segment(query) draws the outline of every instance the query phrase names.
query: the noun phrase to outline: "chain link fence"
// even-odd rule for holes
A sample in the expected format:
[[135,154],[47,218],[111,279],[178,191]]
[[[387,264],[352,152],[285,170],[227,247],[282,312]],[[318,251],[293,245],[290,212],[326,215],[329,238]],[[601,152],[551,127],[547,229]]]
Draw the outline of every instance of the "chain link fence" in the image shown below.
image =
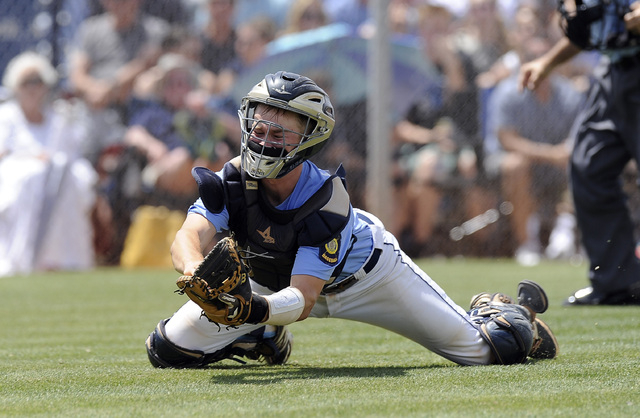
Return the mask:
[[[26,50],[33,50],[49,58],[59,71],[63,84],[67,75],[67,59],[77,29],[86,18],[102,11],[98,0],[0,0],[0,76],[4,73],[6,65],[13,57]],[[354,206],[367,209],[366,205],[367,111],[367,96],[371,92],[365,92],[359,100],[348,100],[343,103],[337,103],[337,128],[330,145],[314,159],[320,165],[329,170],[335,170],[340,163],[347,167],[347,183]],[[450,228],[466,220],[466,215],[460,211],[458,202],[466,198],[463,190],[457,188],[443,200],[444,211],[447,216],[437,229],[435,239],[439,239],[437,247],[448,256],[461,252],[481,254],[474,242],[468,240],[461,243],[452,243],[448,236]],[[149,0],[142,3],[145,12],[162,17],[175,25],[192,27],[199,17],[194,15],[194,6],[199,0]],[[122,229],[116,232],[118,244],[109,243],[104,258],[111,264],[118,261],[132,214],[142,202],[125,195],[113,208],[116,218],[123,217],[122,222],[115,227]],[[415,94],[421,94],[424,86],[406,76],[398,82],[392,82],[395,93],[408,105]],[[367,74],[344,76],[347,81],[347,86],[337,84],[334,79],[332,97],[343,95]],[[353,53],[358,55],[344,57],[346,63],[351,64],[359,62],[366,63],[366,49],[361,48]],[[122,168],[123,179],[137,162],[128,161],[120,155],[118,163]],[[502,254],[505,246],[510,244],[501,243],[489,251],[484,250],[484,255]],[[403,55],[406,65],[413,65],[412,54]],[[393,196],[386,196],[389,205],[394,206]],[[350,43],[342,42],[341,48],[349,47]],[[337,51],[333,50],[330,55],[337,56]],[[345,152],[346,147],[356,152]],[[389,113],[394,112],[395,107],[391,106]],[[417,48],[415,57],[421,56]],[[188,206],[178,208],[184,212]],[[297,54],[294,61],[301,57]],[[507,236],[499,231],[498,235]]]

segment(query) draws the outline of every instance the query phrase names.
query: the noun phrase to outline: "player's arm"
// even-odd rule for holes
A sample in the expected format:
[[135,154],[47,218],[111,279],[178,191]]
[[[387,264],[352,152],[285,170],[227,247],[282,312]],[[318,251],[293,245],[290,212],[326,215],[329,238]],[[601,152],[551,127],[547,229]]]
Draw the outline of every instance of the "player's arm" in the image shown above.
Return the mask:
[[270,295],[263,295],[253,294],[251,315],[246,322],[259,323],[265,323],[275,325],[286,325],[306,319],[309,315],[326,281],[309,275],[293,275],[291,279],[291,285],[277,292]]
[[316,302],[317,299],[326,283],[326,281],[310,275],[293,275],[291,279],[291,287],[297,288],[303,296],[304,300],[304,308],[300,316],[296,321],[300,321],[307,318]]
[[563,37],[546,53],[534,60],[526,63],[521,66],[518,79],[518,87],[520,91],[525,89],[534,90],[538,87],[542,80],[548,76],[556,67],[572,58],[582,50],[570,41],[567,37]]
[[624,19],[627,30],[635,34],[640,35],[640,1],[636,1],[630,5],[631,11],[625,14]]
[[180,273],[188,276],[193,274],[195,270],[204,258],[203,254],[217,232],[215,227],[202,215],[194,213],[190,213],[177,233],[171,247],[171,256],[175,269]]

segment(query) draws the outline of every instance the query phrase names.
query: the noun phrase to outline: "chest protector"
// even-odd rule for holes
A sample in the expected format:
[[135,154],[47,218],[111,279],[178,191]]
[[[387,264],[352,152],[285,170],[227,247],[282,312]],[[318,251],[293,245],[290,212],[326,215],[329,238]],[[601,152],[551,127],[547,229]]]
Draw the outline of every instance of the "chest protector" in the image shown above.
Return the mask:
[[[341,168],[333,175],[299,208],[290,210],[277,210],[268,200],[258,182],[247,175],[240,167],[240,159],[236,158],[225,165],[223,170],[224,182],[210,170],[200,167],[194,168],[192,173],[198,184],[201,198],[206,208],[214,214],[222,211],[224,202],[229,214],[229,227],[235,238],[249,257],[246,261],[251,265],[254,281],[272,290],[277,291],[289,286],[292,269],[297,251],[300,246],[314,246],[329,249],[331,241],[339,238],[340,233],[349,220],[350,210],[350,201],[344,185],[344,170]],[[332,266],[338,260],[327,260]]]

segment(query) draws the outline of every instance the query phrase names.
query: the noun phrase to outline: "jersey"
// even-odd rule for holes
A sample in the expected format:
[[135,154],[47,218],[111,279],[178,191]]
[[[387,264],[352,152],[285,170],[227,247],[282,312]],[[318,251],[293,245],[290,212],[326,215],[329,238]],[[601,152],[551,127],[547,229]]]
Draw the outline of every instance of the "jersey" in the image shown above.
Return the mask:
[[623,16],[631,10],[630,6],[635,0],[583,0],[575,2],[578,8],[577,12],[573,11],[573,7],[565,7],[564,1],[560,1],[558,7],[563,17],[563,29],[568,38],[582,49],[595,49],[614,57],[636,54],[640,48],[640,36],[630,32],[626,29]]
[[[362,218],[355,215],[350,205],[346,219],[339,231],[327,231],[326,236],[336,236],[328,241],[308,242],[303,245],[295,245],[289,261],[291,265],[290,275],[310,275],[326,281],[337,283],[359,270],[373,250],[372,232],[368,223]],[[308,160],[302,164],[302,173],[291,195],[276,207],[265,208],[265,201],[258,205],[262,214],[252,213],[251,218],[265,216],[272,219],[279,218],[279,223],[284,224],[294,217],[299,210],[316,195],[332,176],[326,171],[320,169]],[[227,201],[218,213],[207,209],[201,196],[189,209],[189,213],[197,213],[207,218],[218,231],[230,230],[235,233],[239,227],[230,222],[229,208]],[[253,218],[246,225],[253,225],[253,230],[246,231],[250,235],[257,232],[265,242],[274,240],[274,229],[260,229]],[[283,261],[275,253],[272,259],[264,257],[260,260],[260,264],[271,263],[275,271]],[[224,182],[229,182],[229,172],[224,169],[214,174]],[[274,290],[284,287],[289,283],[274,285],[270,282],[268,287]],[[321,221],[314,226],[322,228]],[[300,239],[296,243],[310,240]],[[260,279],[253,278],[260,284]],[[319,230],[318,235],[324,235]],[[233,211],[238,209],[234,206]]]

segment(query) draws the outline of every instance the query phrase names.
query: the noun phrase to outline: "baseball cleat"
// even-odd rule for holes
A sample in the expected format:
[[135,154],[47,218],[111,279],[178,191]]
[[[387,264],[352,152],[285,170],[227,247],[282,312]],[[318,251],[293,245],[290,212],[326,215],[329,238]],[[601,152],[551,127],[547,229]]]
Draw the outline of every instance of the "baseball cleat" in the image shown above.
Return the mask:
[[542,313],[546,311],[548,307],[548,299],[546,294],[540,285],[530,280],[522,280],[518,286],[518,304],[526,307],[537,313]]
[[529,353],[529,357],[536,359],[551,359],[557,356],[559,349],[558,343],[553,333],[546,323],[537,318],[533,322],[535,334],[532,348]]
[[275,326],[267,325],[238,338],[230,345],[228,350],[223,358],[228,358],[243,363],[245,363],[235,356],[245,357],[251,360],[265,361],[268,365],[278,365],[285,364],[288,359],[291,352],[293,341],[292,333],[284,326]]
[[270,349],[262,353],[262,357],[268,365],[281,365],[286,363],[291,353],[293,342],[293,334],[284,326],[275,326],[275,335],[270,338],[265,338],[261,344],[263,344],[263,349],[268,348]]
[[501,293],[493,293],[483,292],[472,297],[470,304],[470,310],[485,305],[493,303],[515,304],[514,300],[509,296],[505,294]]

